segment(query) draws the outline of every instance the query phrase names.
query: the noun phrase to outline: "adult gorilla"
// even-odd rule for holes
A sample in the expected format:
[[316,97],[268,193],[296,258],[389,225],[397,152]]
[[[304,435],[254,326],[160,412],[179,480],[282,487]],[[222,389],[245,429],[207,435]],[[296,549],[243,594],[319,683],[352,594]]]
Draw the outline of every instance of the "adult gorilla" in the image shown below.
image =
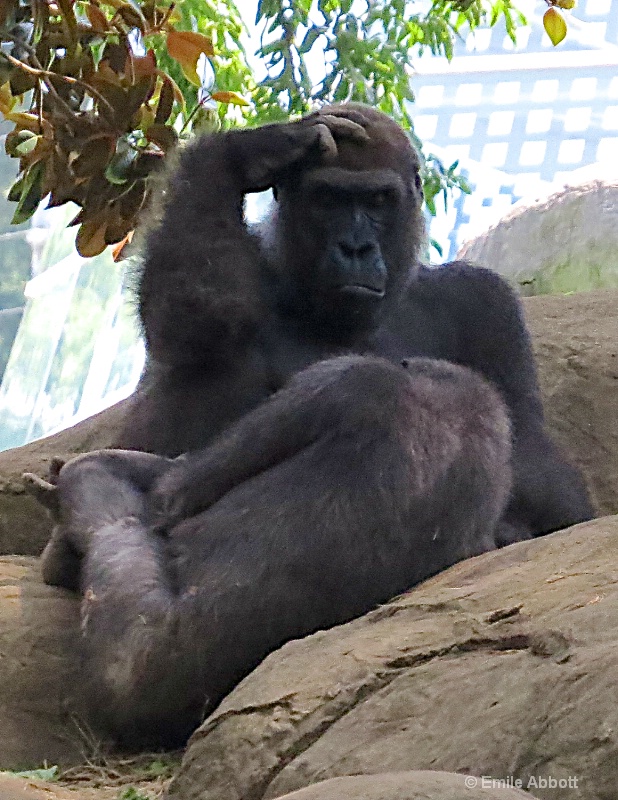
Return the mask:
[[[269,652],[287,640],[352,618],[456,561],[504,543],[551,531],[591,517],[592,511],[579,473],[563,459],[546,433],[530,346],[516,297],[496,274],[459,263],[433,270],[417,265],[423,232],[418,158],[403,130],[378,111],[352,104],[329,107],[300,121],[208,136],[185,150],[169,183],[160,224],[149,233],[138,299],[150,358],[120,445],[127,450],[87,454],[58,469],[47,495],[59,521],[43,561],[47,581],[82,588],[85,667],[96,719],[124,742],[175,742],[187,735],[205,713]],[[270,187],[276,191],[277,210],[261,232],[248,229],[243,218],[243,196]]]

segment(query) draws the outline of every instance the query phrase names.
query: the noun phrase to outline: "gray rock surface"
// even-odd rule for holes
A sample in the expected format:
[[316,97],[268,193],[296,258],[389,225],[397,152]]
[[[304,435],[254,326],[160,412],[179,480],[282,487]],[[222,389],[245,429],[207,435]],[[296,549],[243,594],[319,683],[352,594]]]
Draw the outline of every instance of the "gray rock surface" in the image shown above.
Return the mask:
[[[182,769],[168,795],[175,800],[267,800],[337,776],[416,770],[440,770],[521,780],[534,796],[545,800],[615,800],[618,775],[618,516],[601,520],[460,564],[380,609],[348,625],[289,644],[271,656],[232,693],[194,736]],[[78,598],[42,585],[35,559],[0,558],[0,766],[7,768],[39,767],[43,763],[78,764],[98,745],[82,723],[77,656]],[[618,513],[618,291],[608,290],[566,296],[527,298],[525,306],[537,356],[550,428],[583,468],[601,512]],[[39,552],[51,528],[43,510],[22,490],[22,471],[44,473],[51,458],[111,445],[122,422],[123,403],[68,431],[0,455],[0,549]],[[576,782],[565,790],[547,784],[549,780]]]
[[521,287],[523,293],[530,295],[618,287],[618,177],[614,175],[602,180],[587,180],[577,185],[568,186],[549,197],[525,205],[519,204],[499,222],[485,233],[464,244],[458,253],[458,257],[495,269]]
[[600,514],[618,514],[618,290],[600,290],[567,296],[561,295],[528,298],[524,300],[527,321],[531,331],[548,424],[552,433],[583,470]]
[[[467,784],[476,782],[474,778],[442,772],[412,772],[388,773],[372,776],[354,776],[329,780],[286,796],[286,800],[526,800],[533,800],[531,794],[510,788],[489,787],[492,783],[490,779],[486,779],[487,788],[483,788],[479,779],[477,788]],[[117,800],[125,794],[116,786],[84,786],[83,782],[49,782],[0,773],[0,800]],[[136,798],[159,796],[158,786],[146,786],[145,795],[141,787],[134,789]]]

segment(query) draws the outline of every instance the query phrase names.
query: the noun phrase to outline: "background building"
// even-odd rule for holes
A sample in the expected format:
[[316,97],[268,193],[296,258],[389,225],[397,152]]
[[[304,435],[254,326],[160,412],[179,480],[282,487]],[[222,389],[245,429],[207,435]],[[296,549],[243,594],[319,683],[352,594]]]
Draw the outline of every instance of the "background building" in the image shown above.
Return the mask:
[[576,169],[599,162],[615,162],[618,158],[618,0],[582,0],[568,20],[568,37],[555,49],[541,26],[544,3],[519,2],[530,24],[518,30],[516,46],[500,26],[478,30],[456,45],[452,62],[427,55],[416,62],[414,115],[416,132],[448,165],[457,160],[475,188],[471,197],[458,197],[447,215],[440,215],[432,227],[432,236],[444,246],[444,258],[453,257],[462,241],[485,229],[522,197],[546,192],[553,185],[559,187]]

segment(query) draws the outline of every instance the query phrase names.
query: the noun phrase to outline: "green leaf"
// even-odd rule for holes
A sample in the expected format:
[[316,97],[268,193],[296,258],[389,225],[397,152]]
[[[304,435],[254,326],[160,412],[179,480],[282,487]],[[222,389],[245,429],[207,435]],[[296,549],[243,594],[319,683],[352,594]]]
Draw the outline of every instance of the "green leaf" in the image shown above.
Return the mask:
[[23,175],[13,184],[9,190],[7,198],[10,202],[17,202],[21,196],[23,188],[24,182]]
[[309,52],[313,47],[318,38],[327,30],[323,27],[312,27],[307,32],[298,49],[298,52],[303,55]]
[[41,162],[36,162],[27,172],[23,178],[20,198],[12,219],[10,224],[20,224],[29,220],[36,210],[41,200],[42,183],[44,171],[44,164]]
[[443,249],[441,245],[433,238],[431,238],[430,241],[430,246],[435,249],[438,253],[438,254],[441,258],[443,254]]

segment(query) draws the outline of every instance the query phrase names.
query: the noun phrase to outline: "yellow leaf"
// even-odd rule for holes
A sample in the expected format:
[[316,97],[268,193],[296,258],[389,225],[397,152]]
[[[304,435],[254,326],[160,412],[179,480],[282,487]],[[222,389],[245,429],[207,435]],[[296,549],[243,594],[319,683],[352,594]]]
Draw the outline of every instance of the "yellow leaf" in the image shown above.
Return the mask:
[[5,118],[15,124],[17,129],[25,129],[37,134],[41,133],[41,127],[39,117],[33,114],[25,112],[13,112],[9,113],[5,113]]
[[562,9],[570,10],[576,7],[577,4],[577,0],[555,0],[555,5]]
[[148,103],[144,103],[138,110],[139,118],[137,127],[144,132],[148,130],[148,128],[154,124],[155,120],[155,113]]
[[180,61],[183,59],[183,54],[188,55],[196,61],[200,54],[204,53],[208,56],[214,56],[214,50],[211,39],[203,34],[189,31],[177,31],[173,29],[168,32],[167,38],[168,52],[174,58]]
[[167,48],[169,55],[179,63],[187,79],[196,85],[202,85],[196,70],[197,62],[202,52],[207,56],[215,55],[211,39],[203,34],[187,31],[177,31],[173,29],[167,33]]
[[89,220],[81,224],[76,237],[76,246],[77,250],[82,257],[87,258],[93,257],[103,252],[107,245],[105,239],[105,234],[108,222],[107,216],[101,213],[99,213]]
[[565,38],[567,31],[567,26],[565,20],[557,9],[550,7],[545,13],[543,17],[543,25],[553,45],[556,46]]
[[16,98],[12,94],[9,81],[8,81],[0,87],[0,112],[5,115],[10,113],[16,102]]
[[229,91],[220,91],[212,94],[211,98],[219,102],[241,106],[250,106],[249,102],[240,95],[235,92]]

